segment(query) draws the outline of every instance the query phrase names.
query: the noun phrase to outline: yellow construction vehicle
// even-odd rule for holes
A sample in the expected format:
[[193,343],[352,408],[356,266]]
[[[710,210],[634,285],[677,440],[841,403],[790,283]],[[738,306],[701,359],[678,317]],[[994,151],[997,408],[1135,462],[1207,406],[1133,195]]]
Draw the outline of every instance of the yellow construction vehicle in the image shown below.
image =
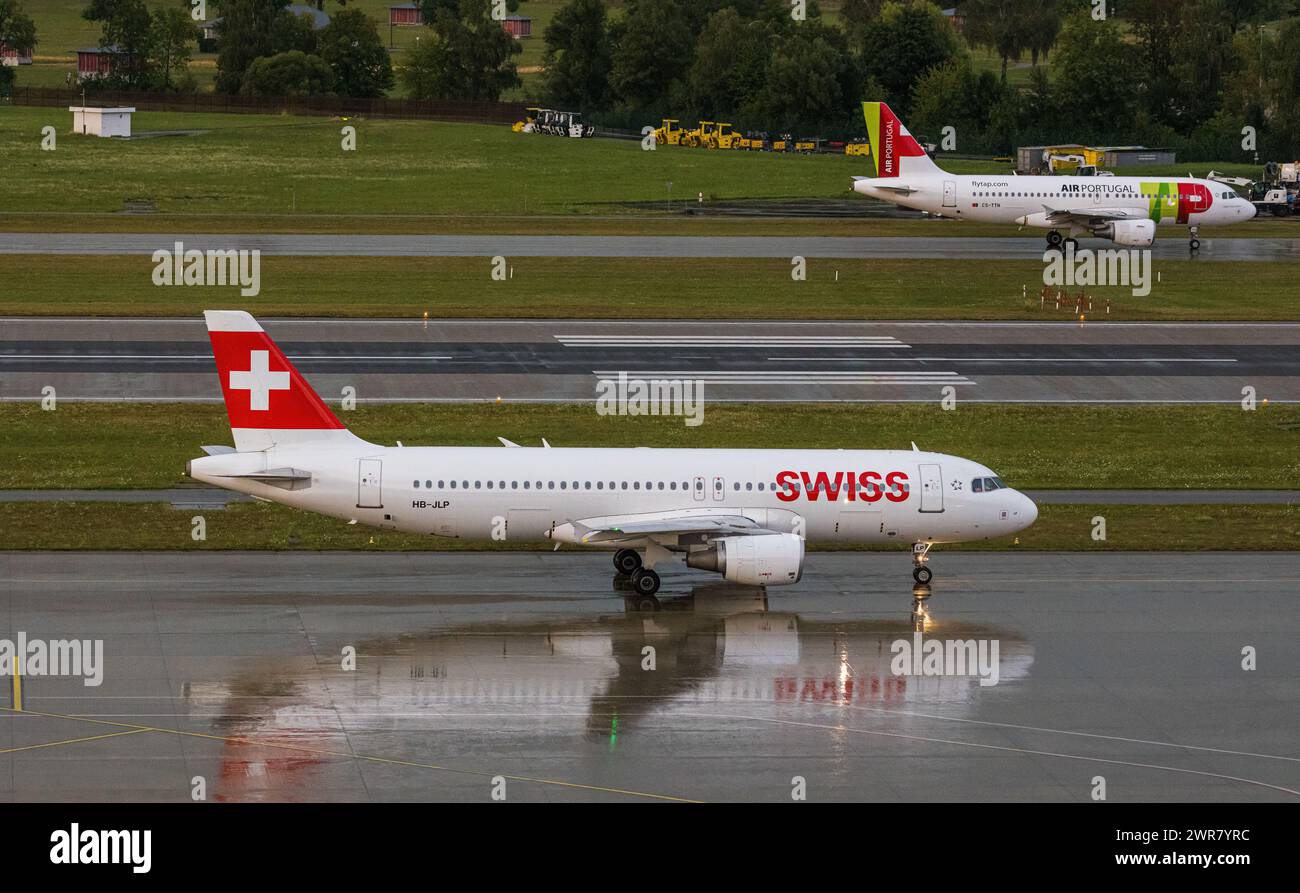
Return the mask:
[[681,131],[680,144],[686,146],[694,148],[708,145],[708,135],[715,122],[703,121],[699,121],[695,129]]
[[716,122],[707,137],[707,146],[712,149],[738,149],[743,135],[732,129],[731,123]]
[[768,140],[768,134],[764,132],[749,131],[739,139],[739,148],[749,150],[763,150],[767,148]]
[[792,139],[790,134],[786,133],[780,135],[771,141],[771,150],[775,152],[782,152],[789,151],[792,144]]
[[657,145],[680,145],[684,131],[679,127],[674,127],[680,119],[664,118],[661,126],[654,131],[655,140]]
[[868,141],[864,139],[860,140],[856,139],[845,144],[844,150],[845,154],[851,156],[866,156],[870,154],[870,145]]
[[818,140],[803,138],[796,141],[793,147],[795,152],[801,152],[806,154],[810,154],[816,151],[818,146]]

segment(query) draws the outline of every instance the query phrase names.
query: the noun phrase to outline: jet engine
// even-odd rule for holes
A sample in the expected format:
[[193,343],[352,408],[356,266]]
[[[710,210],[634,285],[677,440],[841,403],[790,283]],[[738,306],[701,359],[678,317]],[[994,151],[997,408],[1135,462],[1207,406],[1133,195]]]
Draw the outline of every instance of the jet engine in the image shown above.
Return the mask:
[[709,548],[689,553],[685,561],[689,567],[721,573],[728,581],[751,585],[785,585],[795,583],[801,578],[805,552],[803,539],[795,534],[773,534],[725,537],[713,541]]
[[1095,231],[1097,236],[1110,239],[1117,244],[1138,247],[1146,247],[1151,245],[1155,239],[1156,225],[1154,221],[1148,220],[1135,220],[1110,222]]

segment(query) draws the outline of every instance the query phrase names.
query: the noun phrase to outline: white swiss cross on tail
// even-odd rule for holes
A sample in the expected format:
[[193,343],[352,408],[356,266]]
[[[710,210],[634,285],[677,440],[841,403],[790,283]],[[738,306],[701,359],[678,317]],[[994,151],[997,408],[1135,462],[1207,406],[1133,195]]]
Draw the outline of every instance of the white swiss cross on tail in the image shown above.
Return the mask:
[[250,355],[250,368],[246,371],[231,371],[229,378],[229,387],[233,390],[246,390],[250,392],[249,402],[251,411],[269,411],[269,393],[273,390],[289,390],[291,377],[288,371],[269,371],[269,350],[251,350]]
[[242,311],[204,311],[224,399],[237,449],[242,452],[300,443],[352,443],[357,441],[344,427],[251,315]]

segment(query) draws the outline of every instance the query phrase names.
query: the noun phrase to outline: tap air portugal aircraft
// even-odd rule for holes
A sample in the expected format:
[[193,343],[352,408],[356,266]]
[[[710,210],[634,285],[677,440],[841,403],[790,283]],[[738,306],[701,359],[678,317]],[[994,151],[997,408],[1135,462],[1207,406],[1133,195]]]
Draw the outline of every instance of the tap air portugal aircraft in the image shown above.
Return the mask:
[[820,450],[593,448],[524,448],[503,439],[501,447],[386,447],[361,440],[343,425],[250,314],[240,311],[204,312],[235,446],[204,446],[207,456],[187,462],[187,474],[196,480],[285,505],[380,528],[443,537],[565,543],[614,550],[614,565],[641,595],[653,595],[661,585],[655,564],[682,555],[689,567],[721,573],[727,580],[754,585],[789,585],[801,579],[806,543],[913,543],[914,578],[924,584],[932,578],[926,560],[930,545],[996,538],[1023,530],[1036,520],[1037,506],[983,465],[962,458],[916,450]]
[[1078,247],[1074,236],[1089,234],[1127,246],[1148,247],[1154,242],[1157,225],[1188,225],[1190,250],[1199,250],[1198,227],[1204,224],[1228,224],[1252,219],[1257,211],[1252,203],[1221,183],[1196,178],[955,175],[938,168],[885,102],[863,102],[874,169],[870,177],[853,177],[852,189],[858,193],[946,218],[1025,225],[1048,229],[1048,249],[1064,249],[1062,230],[1068,231],[1073,248]]

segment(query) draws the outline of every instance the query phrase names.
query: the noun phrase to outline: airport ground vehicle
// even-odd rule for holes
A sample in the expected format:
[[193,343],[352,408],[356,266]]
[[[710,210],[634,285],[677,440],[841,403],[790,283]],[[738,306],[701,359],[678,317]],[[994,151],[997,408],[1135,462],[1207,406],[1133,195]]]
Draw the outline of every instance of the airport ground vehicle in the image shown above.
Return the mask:
[[680,556],[689,567],[721,573],[730,582],[781,586],[797,582],[803,573],[806,542],[913,544],[914,580],[929,583],[928,553],[933,544],[989,539],[1015,533],[1035,522],[1037,507],[985,466],[963,458],[917,450],[827,450],[527,448],[502,440],[502,447],[386,447],[364,441],[346,429],[251,315],[242,311],[207,311],[205,315],[235,446],[205,446],[206,456],[187,462],[186,474],[195,480],[313,512],[381,528],[445,537],[580,545],[614,551],[614,563],[641,595],[652,595],[661,587],[655,565]]

